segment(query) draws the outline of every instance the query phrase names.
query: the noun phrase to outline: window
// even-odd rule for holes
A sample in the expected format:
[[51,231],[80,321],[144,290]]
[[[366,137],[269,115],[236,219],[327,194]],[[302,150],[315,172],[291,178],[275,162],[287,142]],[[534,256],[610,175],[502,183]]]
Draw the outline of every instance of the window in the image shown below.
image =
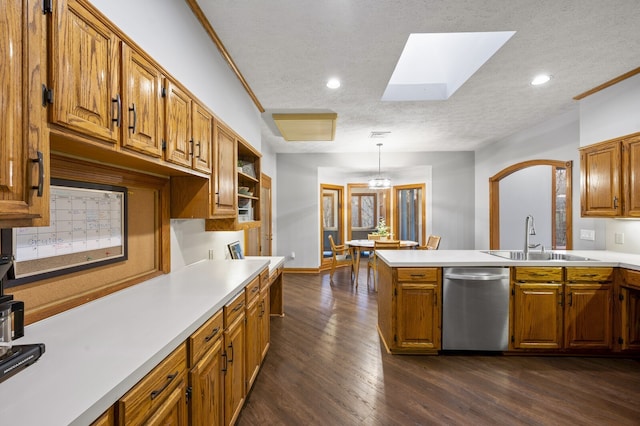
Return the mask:
[[353,229],[370,229],[374,228],[377,222],[376,211],[377,200],[376,194],[369,194],[360,193],[351,195],[351,225]]

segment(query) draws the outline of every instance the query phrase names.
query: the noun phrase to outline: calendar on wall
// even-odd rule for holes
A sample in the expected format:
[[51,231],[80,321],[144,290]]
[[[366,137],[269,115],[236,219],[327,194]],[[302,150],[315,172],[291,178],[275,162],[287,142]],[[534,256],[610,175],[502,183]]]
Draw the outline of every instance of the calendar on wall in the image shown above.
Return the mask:
[[[126,260],[127,254],[126,188],[113,186],[52,179],[50,194],[50,226],[17,228],[2,231],[3,247],[5,243],[5,235],[10,236],[15,269],[15,283],[9,283],[9,286],[84,269],[118,261]],[[28,280],[24,277],[35,277]]]

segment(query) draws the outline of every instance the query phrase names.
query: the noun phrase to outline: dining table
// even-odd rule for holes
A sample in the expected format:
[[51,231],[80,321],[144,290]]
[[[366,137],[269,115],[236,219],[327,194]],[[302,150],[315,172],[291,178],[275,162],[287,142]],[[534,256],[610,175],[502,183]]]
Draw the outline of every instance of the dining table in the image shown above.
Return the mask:
[[[358,239],[356,240],[349,240],[344,243],[350,247],[354,248],[355,270],[355,279],[356,285],[358,284],[359,264],[362,251],[367,251],[371,252],[374,248],[374,244],[376,240],[362,239]],[[400,245],[401,249],[413,248],[419,245],[418,241],[406,240],[400,240]]]

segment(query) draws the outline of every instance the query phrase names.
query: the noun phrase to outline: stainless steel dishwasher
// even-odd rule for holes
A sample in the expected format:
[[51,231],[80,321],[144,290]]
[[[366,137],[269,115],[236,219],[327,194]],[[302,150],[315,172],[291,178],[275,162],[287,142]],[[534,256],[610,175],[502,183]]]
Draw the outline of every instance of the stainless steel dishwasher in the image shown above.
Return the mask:
[[448,350],[503,351],[508,349],[509,301],[509,269],[505,267],[461,267],[459,268],[444,268],[443,292],[442,343],[442,350]]

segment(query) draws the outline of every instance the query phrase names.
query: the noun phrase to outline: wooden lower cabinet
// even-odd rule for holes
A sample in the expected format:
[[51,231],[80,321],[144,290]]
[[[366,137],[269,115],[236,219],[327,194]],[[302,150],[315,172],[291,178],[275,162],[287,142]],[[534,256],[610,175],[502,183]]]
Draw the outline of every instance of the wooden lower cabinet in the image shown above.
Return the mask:
[[514,283],[512,291],[513,300],[512,313],[512,344],[514,349],[559,349],[562,345],[562,283]]
[[225,328],[223,336],[224,347],[224,425],[233,425],[237,419],[244,402],[246,394],[245,345],[245,293],[241,292],[238,296],[227,304],[224,308],[224,320]]
[[224,333],[225,351],[226,364],[224,382],[224,424],[231,425],[235,423],[243,405],[246,394],[245,389],[245,368],[244,364],[245,336],[245,331],[244,314],[226,329]]
[[258,307],[259,311],[258,313],[259,321],[259,341],[260,363],[265,358],[270,346],[270,286],[268,281],[264,286],[261,279],[261,289]]
[[118,425],[154,425],[167,424],[185,425],[187,421],[187,413],[186,390],[187,354],[186,345],[182,344],[119,400],[116,405]]
[[246,307],[245,313],[246,315],[245,346],[246,388],[247,392],[250,390],[257,376],[260,366],[261,359],[260,336],[260,320],[259,316],[260,310],[260,278],[256,277],[245,289]]
[[518,350],[540,349],[545,350],[611,350],[613,342],[612,336],[613,324],[612,306],[613,290],[613,268],[547,267],[514,267],[512,271],[511,349]]
[[391,268],[382,262],[379,268],[378,308],[378,330],[388,351],[392,353],[436,353],[441,347],[441,268]]
[[190,425],[222,425],[224,417],[224,382],[223,359],[223,312],[221,310],[189,337],[190,361],[189,384],[191,397],[190,402]]
[[626,352],[631,351],[640,351],[640,271],[635,271],[624,269],[621,272],[621,281],[617,299],[618,307],[617,311],[619,322],[618,327],[617,348],[622,351]]
[[91,426],[113,426],[115,423],[115,410],[113,406],[110,407],[110,408],[91,424]]
[[211,350],[191,370],[189,374],[189,382],[191,389],[190,412],[190,425],[221,425],[224,418],[224,385],[222,339],[218,339]]
[[612,345],[612,284],[565,284],[565,301],[564,318],[565,330],[564,349],[610,349]]

